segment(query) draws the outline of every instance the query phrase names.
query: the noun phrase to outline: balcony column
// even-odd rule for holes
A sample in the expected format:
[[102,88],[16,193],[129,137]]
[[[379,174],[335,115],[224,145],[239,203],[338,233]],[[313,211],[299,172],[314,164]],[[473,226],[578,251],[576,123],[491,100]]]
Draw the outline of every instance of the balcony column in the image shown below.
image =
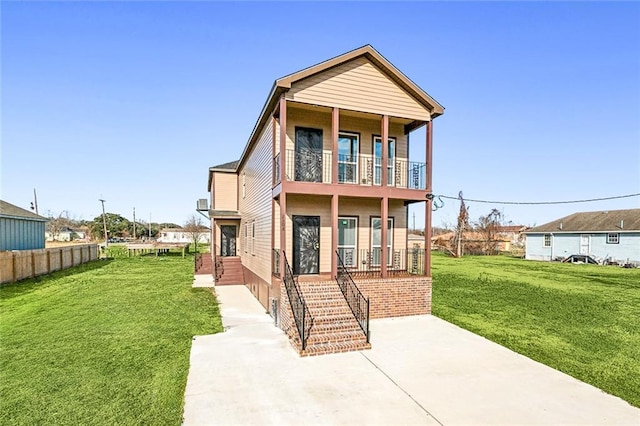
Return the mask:
[[[431,277],[431,247],[432,225],[432,199],[427,199],[425,206],[425,237],[424,268],[424,273],[427,277]],[[426,123],[426,185],[427,193],[432,193],[433,188],[432,183],[432,141],[433,125],[431,120]]]
[[381,275],[382,279],[387,278],[388,250],[387,252],[388,238],[388,197],[384,196],[381,200],[381,261]]
[[279,201],[280,207],[280,260],[279,271],[281,279],[284,280],[286,268],[285,258],[286,238],[286,220],[287,216],[286,211],[286,194],[284,191],[280,193]]
[[287,103],[284,95],[282,95],[279,102],[279,111],[280,133],[279,147],[280,149],[280,168],[281,192],[285,192],[286,182],[286,147],[287,125]]
[[331,200],[331,224],[332,234],[331,261],[331,276],[334,280],[337,276],[337,272],[338,266],[336,253],[338,248],[338,220],[339,198],[338,194],[333,194]]
[[284,281],[286,265],[285,260],[286,236],[286,220],[287,216],[286,211],[286,190],[287,186],[286,169],[286,149],[287,127],[287,103],[284,95],[282,95],[279,102],[280,139],[279,141],[280,153],[280,170],[281,190],[279,198],[280,210],[280,266],[280,277]]
[[338,163],[339,159],[338,152],[339,125],[339,108],[334,107],[332,111],[332,140],[333,144],[332,153],[332,165],[331,184],[338,184]]
[[[388,150],[389,128],[389,115],[382,115],[381,138],[382,157],[381,162],[381,180],[382,178],[381,186],[388,186],[388,160],[389,154]],[[374,156],[375,158],[375,151]]]

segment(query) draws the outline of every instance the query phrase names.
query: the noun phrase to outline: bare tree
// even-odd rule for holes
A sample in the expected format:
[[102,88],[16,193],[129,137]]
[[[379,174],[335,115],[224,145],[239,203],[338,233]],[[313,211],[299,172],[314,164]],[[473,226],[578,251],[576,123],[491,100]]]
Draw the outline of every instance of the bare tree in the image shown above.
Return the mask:
[[66,210],[62,210],[57,216],[50,211],[47,212],[48,222],[47,220],[46,229],[50,235],[52,240],[54,241],[60,238],[60,233],[66,229],[70,228],[72,224],[72,220],[69,216],[69,214]]
[[202,234],[207,232],[207,228],[203,223],[202,218],[195,214],[192,214],[185,223],[183,227],[183,231],[188,234],[190,239],[194,245],[196,253],[198,250],[198,243]]
[[477,231],[482,235],[483,245],[483,252],[488,255],[497,254],[499,250],[499,241],[500,243],[499,234],[503,219],[502,213],[497,209],[493,208],[490,213],[485,216],[480,216],[479,220],[476,224]]
[[470,228],[469,223],[469,217],[468,208],[464,202],[462,191],[460,191],[458,197],[461,203],[458,217],[457,224],[455,231],[455,237],[456,257],[461,257],[463,252],[463,235],[465,230]]

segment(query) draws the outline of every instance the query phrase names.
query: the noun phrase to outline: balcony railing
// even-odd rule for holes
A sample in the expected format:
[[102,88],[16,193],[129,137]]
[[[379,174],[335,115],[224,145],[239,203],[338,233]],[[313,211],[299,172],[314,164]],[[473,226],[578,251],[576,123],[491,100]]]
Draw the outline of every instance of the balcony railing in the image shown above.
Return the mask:
[[[286,150],[286,180],[291,181],[327,183],[332,183],[332,153],[328,152],[309,150],[300,151],[292,150]],[[338,173],[337,179],[338,183],[374,186],[382,184],[382,159],[371,155],[363,154],[356,155],[337,155]],[[426,163],[415,162],[400,158],[393,158],[388,160],[388,178],[387,185],[391,187],[425,190],[426,186]],[[273,166],[274,186],[281,182],[280,169],[280,153],[273,158]]]
[[[381,269],[382,254],[381,249],[375,247],[371,249],[339,248],[338,253],[345,267],[354,276],[379,276]],[[388,275],[424,275],[424,249],[417,248],[387,250],[387,271]]]

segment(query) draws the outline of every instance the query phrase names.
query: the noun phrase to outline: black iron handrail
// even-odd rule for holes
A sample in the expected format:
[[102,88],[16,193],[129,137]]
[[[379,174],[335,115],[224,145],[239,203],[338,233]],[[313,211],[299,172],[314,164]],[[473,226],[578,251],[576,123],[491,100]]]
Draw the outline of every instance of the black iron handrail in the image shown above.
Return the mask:
[[348,270],[345,266],[337,250],[336,254],[338,262],[338,268],[336,280],[352,312],[365,335],[368,344],[370,340],[369,317],[369,299],[365,298],[356,285]]
[[313,323],[313,319],[300,291],[297,281],[293,275],[293,274],[283,250],[283,259],[285,263],[285,270],[283,282],[284,282],[296,326],[301,342],[301,347],[303,351],[306,348],[307,340],[309,336],[311,327]]
[[224,273],[224,265],[221,256],[216,255],[215,258],[214,268],[215,276],[216,281],[220,279]]
[[203,263],[203,259],[202,258],[203,254],[199,253],[195,253],[194,260],[194,272],[197,273],[201,268]]

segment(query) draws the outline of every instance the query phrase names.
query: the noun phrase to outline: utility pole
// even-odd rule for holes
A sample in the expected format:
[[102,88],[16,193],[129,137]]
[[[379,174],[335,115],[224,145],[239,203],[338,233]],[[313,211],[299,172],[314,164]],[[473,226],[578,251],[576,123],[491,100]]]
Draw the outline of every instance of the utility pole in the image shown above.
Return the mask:
[[35,213],[38,214],[39,214],[38,210],[38,206],[37,199],[36,189],[34,187],[34,201]]
[[149,217],[150,217],[149,224],[149,239],[151,239],[151,214],[150,212]]
[[135,210],[135,206],[133,209],[133,239],[136,240],[136,221]]
[[105,247],[108,246],[108,238],[106,220],[106,216],[105,211],[104,204],[106,200],[102,199],[99,199],[99,200],[102,204],[102,208],[103,214],[102,212],[103,220],[104,231],[105,243]]

